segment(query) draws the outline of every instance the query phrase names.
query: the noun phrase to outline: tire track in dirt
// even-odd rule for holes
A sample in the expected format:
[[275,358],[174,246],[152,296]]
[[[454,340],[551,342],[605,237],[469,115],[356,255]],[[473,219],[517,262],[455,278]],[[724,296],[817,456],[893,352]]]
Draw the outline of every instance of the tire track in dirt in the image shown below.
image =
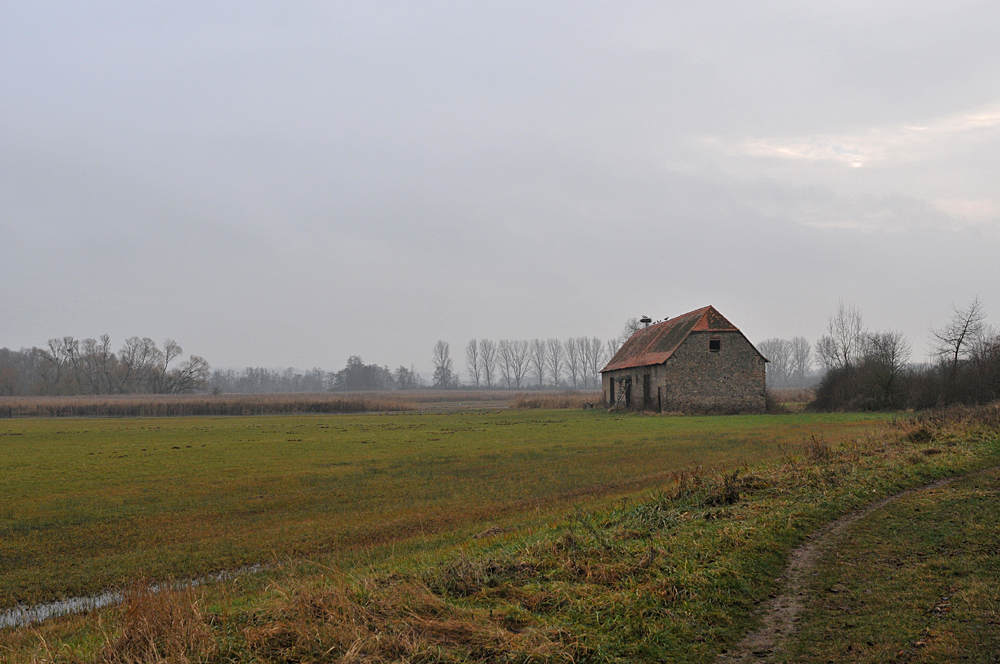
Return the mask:
[[[939,480],[889,496],[827,524],[808,536],[810,541],[792,551],[785,571],[779,579],[784,583],[781,593],[765,603],[761,610],[764,624],[760,629],[747,635],[731,650],[722,653],[715,659],[715,664],[725,664],[739,662],[768,662],[775,651],[795,630],[795,624],[807,598],[808,575],[814,570],[821,555],[832,547],[843,531],[857,521],[899,499],[915,493],[941,488],[964,476],[960,475]],[[988,472],[998,467],[976,471],[972,474]]]

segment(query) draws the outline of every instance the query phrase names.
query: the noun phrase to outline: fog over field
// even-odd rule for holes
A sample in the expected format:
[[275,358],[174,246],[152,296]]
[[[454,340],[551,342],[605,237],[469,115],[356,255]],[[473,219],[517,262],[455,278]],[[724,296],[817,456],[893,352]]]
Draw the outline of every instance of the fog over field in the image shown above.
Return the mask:
[[994,2],[726,2],[283,3],[93,2],[0,3],[0,348],[40,345],[56,335],[173,338],[217,366],[343,367],[348,357],[427,372],[436,340],[449,340],[456,358],[469,338],[613,337],[630,316],[664,318],[712,303],[753,340],[800,335],[815,342],[840,300],[858,305],[870,327],[903,331],[918,362],[927,354],[928,331],[978,294],[993,323],[1000,323],[1000,60],[1000,5]]

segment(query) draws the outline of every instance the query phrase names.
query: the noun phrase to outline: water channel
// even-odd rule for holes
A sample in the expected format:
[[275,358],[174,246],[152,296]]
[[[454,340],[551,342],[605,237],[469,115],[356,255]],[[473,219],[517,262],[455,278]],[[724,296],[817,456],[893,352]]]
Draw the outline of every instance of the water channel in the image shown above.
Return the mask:
[[[21,627],[62,616],[86,612],[123,603],[127,595],[121,591],[110,590],[96,595],[81,597],[72,597],[28,606],[24,605],[6,609],[0,609],[0,628]],[[203,585],[207,583],[230,580],[243,575],[257,573],[273,567],[269,565],[256,564],[230,571],[224,571],[187,581],[164,584],[155,584],[150,586],[150,592],[159,592],[165,589],[181,589]]]

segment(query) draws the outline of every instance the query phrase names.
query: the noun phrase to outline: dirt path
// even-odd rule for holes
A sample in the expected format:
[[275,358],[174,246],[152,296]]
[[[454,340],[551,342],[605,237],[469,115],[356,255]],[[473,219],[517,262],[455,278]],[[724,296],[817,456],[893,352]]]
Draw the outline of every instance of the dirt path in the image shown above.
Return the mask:
[[852,524],[886,505],[911,494],[943,487],[959,477],[953,477],[940,480],[904,491],[880,500],[824,526],[808,537],[812,540],[791,552],[788,566],[781,578],[783,585],[782,593],[767,602],[761,609],[764,621],[762,628],[747,635],[733,650],[720,654],[716,660],[716,664],[735,662],[765,662],[771,659],[771,655],[784,639],[794,631],[798,615],[803,607],[806,596],[807,579],[815,567],[821,555],[833,545],[844,530]]

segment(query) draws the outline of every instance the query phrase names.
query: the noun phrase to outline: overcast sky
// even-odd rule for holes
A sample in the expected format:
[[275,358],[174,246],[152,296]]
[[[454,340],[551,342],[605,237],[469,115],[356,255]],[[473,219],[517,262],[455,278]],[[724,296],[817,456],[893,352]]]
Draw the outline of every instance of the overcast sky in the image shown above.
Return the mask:
[[669,317],[712,303],[752,340],[802,335],[815,342],[840,300],[860,306],[870,328],[903,330],[922,361],[929,329],[978,294],[995,324],[1000,321],[1000,3],[988,2],[537,2],[467,3],[29,2],[1,0],[0,5],[0,347],[42,346],[49,337],[111,335],[116,348],[129,335],[170,338],[219,367],[259,366],[339,369],[353,353],[378,364],[431,369],[431,348],[438,338],[450,342],[455,356],[472,337],[614,336],[630,316]]

